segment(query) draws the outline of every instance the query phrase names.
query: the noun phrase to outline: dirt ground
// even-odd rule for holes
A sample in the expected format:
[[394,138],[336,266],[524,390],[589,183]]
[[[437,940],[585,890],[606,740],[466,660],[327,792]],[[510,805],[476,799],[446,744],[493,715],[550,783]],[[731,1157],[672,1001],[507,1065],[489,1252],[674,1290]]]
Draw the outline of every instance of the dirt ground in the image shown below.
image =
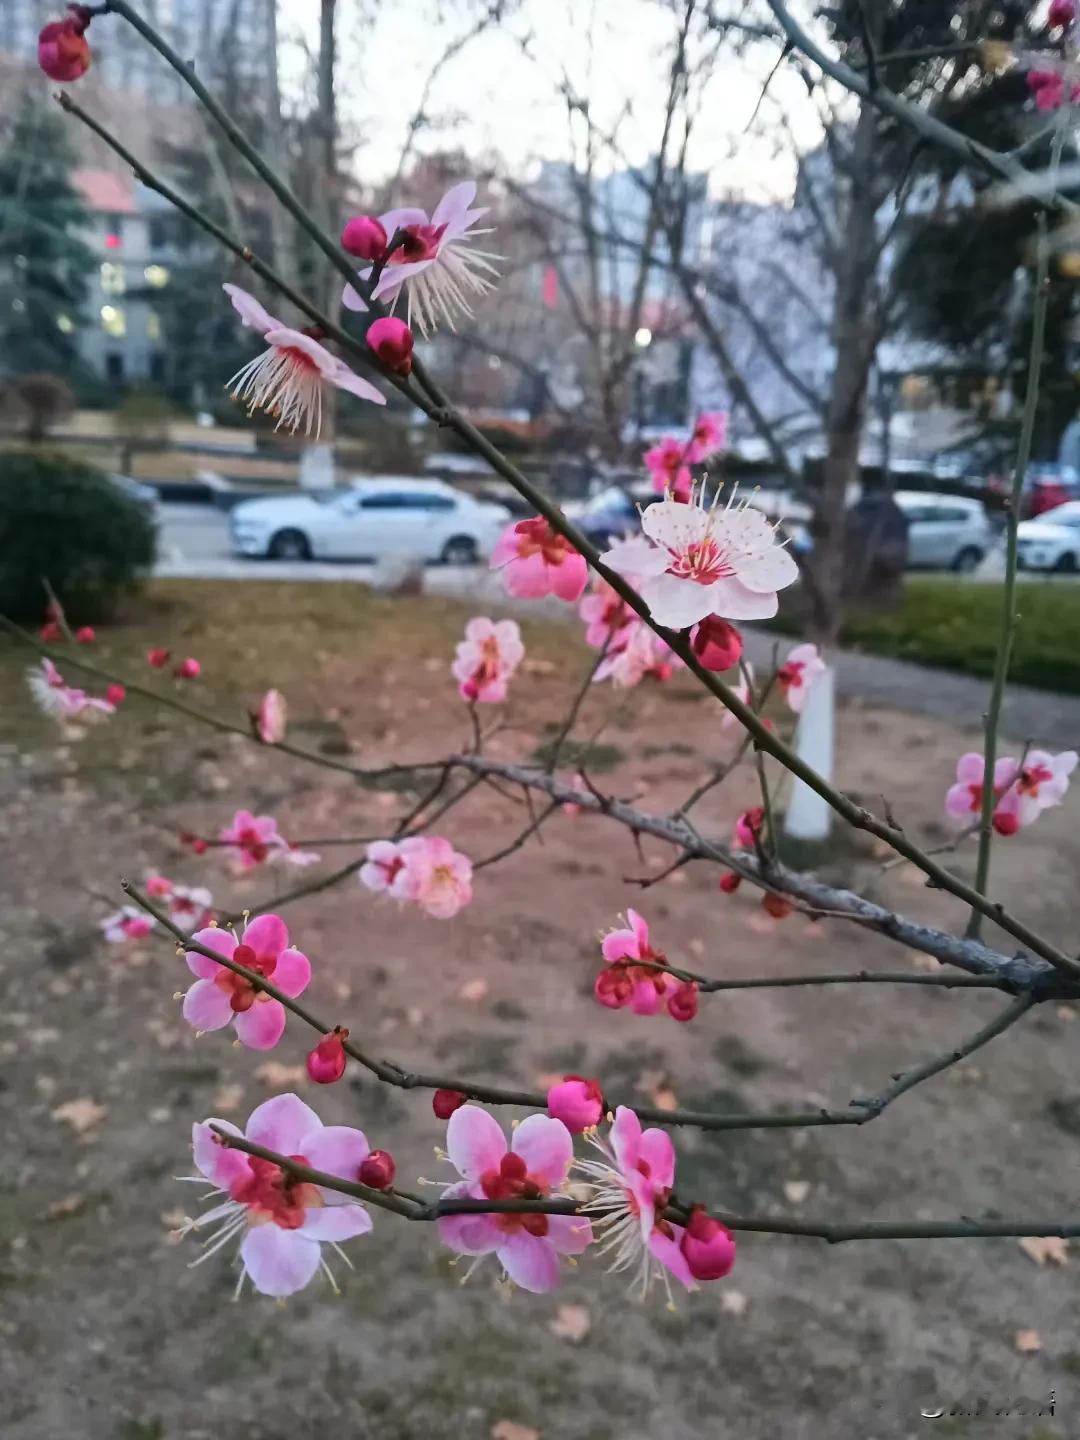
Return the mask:
[[[8,1440],[290,1440],[321,1434],[383,1440],[747,1440],[1009,1435],[1051,1440],[1080,1435],[1080,1342],[1076,1330],[1078,1258],[1037,1265],[1015,1240],[850,1243],[742,1235],[733,1276],[667,1309],[657,1293],[642,1306],[587,1256],[551,1297],[506,1292],[491,1261],[463,1287],[431,1230],[378,1213],[373,1235],[353,1242],[340,1298],[319,1282],[284,1304],[250,1294],[231,1303],[235,1274],[223,1257],[189,1270],[197,1248],[170,1236],[192,1195],[173,1178],[189,1172],[189,1123],[216,1112],[239,1120],[276,1089],[296,1087],[328,1122],[357,1124],[396,1157],[403,1182],[444,1173],[428,1094],[392,1091],[353,1071],[334,1088],[308,1085],[301,1066],[312,1035],[293,1019],[269,1062],[214,1033],[196,1040],[178,1016],[187,971],[166,941],[107,947],[96,927],[119,876],[156,868],[236,906],[281,882],[266,872],[242,885],[175,844],[178,829],[216,829],[240,806],[275,814],[289,838],[373,833],[408,805],[408,795],[372,791],[130,700],[116,723],[71,746],[30,709],[21,680],[24,654],[0,650],[0,888],[0,1117],[6,1160],[0,1180],[0,1433]],[[768,920],[748,892],[720,895],[715,869],[698,863],[645,893],[625,880],[664,867],[666,853],[596,818],[559,815],[524,849],[477,877],[475,903],[450,923],[399,910],[350,883],[285,910],[292,935],[313,959],[312,1009],[337,1016],[370,1048],[404,1063],[528,1085],[571,1070],[699,1108],[798,1107],[876,1091],[894,1069],[962,1040],[1004,1002],[994,994],[860,987],[715,995],[690,1026],[603,1010],[588,995],[599,961],[597,937],[629,903],[641,908],[670,957],[716,975],[913,965],[912,954],[838,921]],[[1080,1216],[1078,1024],[1071,1008],[1047,1006],[993,1045],[860,1128],[677,1135],[680,1194],[736,1210],[875,1219],[994,1214],[1074,1219]],[[466,726],[444,663],[468,612],[445,602],[375,600],[356,586],[205,586],[159,585],[139,619],[103,634],[97,655],[141,679],[149,642],[203,658],[205,681],[187,695],[234,715],[272,681],[289,691],[297,741],[373,761],[433,754],[464,739]],[[676,804],[736,738],[686,678],[643,692],[609,724],[591,769],[613,791],[659,812]],[[905,827],[933,841],[955,757],[978,732],[847,703],[839,719],[840,782],[875,806],[884,792]],[[1074,947],[1080,841],[1074,799],[998,851],[995,891],[1057,941]],[[530,662],[515,684],[510,726],[491,743],[494,754],[529,755],[559,713],[581,655],[570,631],[526,625]],[[962,910],[903,867],[881,875],[877,856],[846,847],[829,869],[936,923],[961,925]],[[522,806],[482,789],[438,827],[475,859],[500,848],[522,823]],[[755,791],[747,771],[701,805],[700,826],[723,834]],[[982,1395],[995,1407],[1050,1401],[1054,1418],[920,1418]],[[598,724],[613,696],[591,695],[581,731]]]

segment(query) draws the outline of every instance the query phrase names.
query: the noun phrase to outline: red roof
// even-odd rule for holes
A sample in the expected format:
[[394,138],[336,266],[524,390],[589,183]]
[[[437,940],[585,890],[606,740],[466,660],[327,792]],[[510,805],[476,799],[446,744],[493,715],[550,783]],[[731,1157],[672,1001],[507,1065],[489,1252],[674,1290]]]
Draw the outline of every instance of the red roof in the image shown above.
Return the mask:
[[87,206],[92,211],[132,215],[136,213],[133,177],[104,170],[84,168],[73,171],[73,179]]

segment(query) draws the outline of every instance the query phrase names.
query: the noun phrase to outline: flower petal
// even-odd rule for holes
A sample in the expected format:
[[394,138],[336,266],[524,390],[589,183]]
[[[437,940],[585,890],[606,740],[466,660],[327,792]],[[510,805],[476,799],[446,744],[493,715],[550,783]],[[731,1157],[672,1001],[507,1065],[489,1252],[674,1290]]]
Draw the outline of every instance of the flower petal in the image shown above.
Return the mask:
[[531,1114],[514,1131],[510,1148],[525,1161],[530,1175],[538,1176],[550,1186],[557,1187],[563,1184],[573,1157],[573,1142],[569,1130],[561,1120],[540,1114]]
[[[322,1126],[303,1138],[300,1149],[296,1153],[303,1154],[312,1168],[352,1181],[357,1180],[359,1168],[370,1152],[370,1146],[363,1132],[350,1126]],[[330,1204],[339,1201],[340,1195],[324,1188],[321,1193]]]
[[185,994],[182,1008],[183,1018],[198,1031],[212,1031],[225,1027],[233,1017],[229,994],[209,979],[200,979],[193,984]]
[[304,1288],[319,1269],[320,1249],[318,1242],[304,1237],[299,1230],[287,1230],[273,1223],[251,1226],[244,1239],[240,1252],[242,1261],[255,1289],[260,1293],[277,1297],[290,1295]]
[[288,947],[289,941],[288,931],[284,922],[279,916],[272,914],[263,914],[251,921],[244,930],[242,943],[253,949],[260,960],[276,959]]
[[289,1092],[273,1097],[259,1105],[250,1115],[245,1132],[246,1139],[286,1155],[300,1153],[300,1142],[306,1139],[310,1145],[313,1134],[322,1128],[322,1122],[314,1111],[294,1093]]
[[371,1232],[373,1224],[371,1217],[362,1205],[355,1203],[338,1204],[307,1208],[303,1224],[299,1228],[299,1233],[308,1239],[323,1242],[338,1242]]
[[347,365],[343,364],[326,378],[339,389],[346,391],[377,405],[387,404],[386,397],[374,385],[359,376]]
[[[202,946],[230,959],[238,944],[234,935],[228,930],[218,927],[208,927],[195,932],[191,938]],[[185,960],[192,973],[202,979],[212,979],[220,973],[222,967],[208,957],[192,951],[185,951]]]
[[956,770],[956,777],[957,781],[966,785],[971,784],[981,784],[983,780],[985,764],[984,757],[980,752],[967,752],[958,759]]
[[477,186],[474,181],[463,181],[449,189],[441,198],[432,214],[431,220],[432,226],[450,225],[463,218],[475,199]]
[[778,599],[775,591],[758,592],[747,587],[739,578],[732,577],[719,580],[708,588],[714,613],[729,619],[746,620],[772,618],[778,611]]
[[604,959],[610,963],[626,959],[640,959],[639,939],[633,930],[619,929],[610,932],[603,937],[601,943],[601,951]]
[[574,1255],[582,1253],[594,1239],[591,1222],[585,1216],[552,1214],[548,1216],[548,1239],[559,1254]]
[[635,1169],[638,1160],[641,1135],[641,1125],[636,1113],[630,1107],[618,1106],[609,1134],[609,1138],[620,1168],[624,1170]]
[[477,1106],[467,1104],[459,1108],[451,1115],[447,1128],[447,1150],[451,1163],[466,1180],[478,1180],[485,1171],[498,1168],[502,1157],[507,1152],[507,1143],[503,1132],[497,1121],[486,1111]]
[[[504,1238],[491,1214],[463,1214],[441,1217],[437,1222],[437,1230],[441,1241],[456,1253],[472,1255],[481,1255],[490,1253],[497,1249]],[[482,1198],[482,1192],[479,1187],[466,1182],[460,1182],[445,1188],[442,1198]]]
[[708,586],[667,574],[645,578],[641,588],[641,595],[648,606],[652,618],[659,624],[676,630],[680,630],[695,624],[714,611],[716,586]]
[[648,537],[667,550],[681,552],[690,544],[703,538],[710,529],[710,515],[699,506],[664,500],[649,505],[642,513],[642,529]]
[[626,576],[645,577],[664,574],[670,558],[663,549],[652,544],[641,535],[617,543],[601,556],[602,561],[613,570]]
[[307,957],[297,949],[287,948],[280,953],[270,979],[275,986],[290,997],[296,997],[304,991],[310,982],[311,976],[311,966]]
[[665,1130],[653,1127],[643,1131],[639,1148],[639,1159],[648,1164],[650,1173],[648,1178],[655,1185],[665,1189],[673,1187],[675,1172],[675,1150],[670,1137]]
[[244,325],[254,328],[265,335],[268,330],[279,328],[281,322],[267,312],[262,306],[250,293],[231,283],[224,283],[222,287],[228,295],[234,307],[241,318]]
[[286,1022],[285,1008],[276,1000],[260,996],[249,1009],[235,1015],[235,1027],[237,1036],[245,1047],[257,1050],[268,1050],[275,1046],[283,1034]]
[[521,1288],[536,1293],[544,1293],[557,1287],[559,1280],[559,1266],[558,1255],[550,1240],[519,1231],[505,1238],[496,1253],[510,1279]]
[[212,1116],[208,1121],[192,1125],[192,1145],[194,1162],[201,1174],[221,1189],[228,1190],[233,1180],[245,1174],[248,1169],[248,1158],[243,1152],[229,1148],[218,1141],[210,1126],[214,1124],[234,1135],[240,1136],[242,1132],[232,1122]]
[[696,1288],[696,1284],[687,1262],[680,1249],[681,1227],[672,1226],[676,1234],[675,1238],[669,1238],[659,1230],[654,1229],[648,1241],[649,1251],[689,1290]]
[[364,313],[369,308],[366,302],[352,285],[346,285],[342,293],[341,301],[345,308],[355,312]]

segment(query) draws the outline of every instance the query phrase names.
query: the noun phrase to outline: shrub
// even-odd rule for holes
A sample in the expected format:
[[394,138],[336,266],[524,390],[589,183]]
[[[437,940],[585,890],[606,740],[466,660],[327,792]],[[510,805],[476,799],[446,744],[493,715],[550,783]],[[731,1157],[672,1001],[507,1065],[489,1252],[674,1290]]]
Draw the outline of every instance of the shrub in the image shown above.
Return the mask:
[[117,599],[134,588],[142,574],[153,564],[156,548],[155,523],[146,506],[124,494],[103,472],[61,453],[36,449],[0,451],[0,612],[18,620],[33,621],[43,618],[46,602],[43,579],[49,580],[72,621],[83,622],[107,618]]
[[5,409],[12,413],[27,439],[34,442],[42,441],[50,429],[73,412],[75,401],[71,389],[61,377],[45,372],[36,372],[15,377],[6,387],[4,397]]

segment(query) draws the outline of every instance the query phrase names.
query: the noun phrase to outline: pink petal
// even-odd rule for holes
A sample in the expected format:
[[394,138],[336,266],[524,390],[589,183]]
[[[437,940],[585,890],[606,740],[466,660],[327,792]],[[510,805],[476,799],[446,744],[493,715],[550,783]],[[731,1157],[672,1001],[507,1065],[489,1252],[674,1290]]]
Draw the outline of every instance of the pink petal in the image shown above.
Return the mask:
[[524,1232],[515,1232],[505,1239],[496,1252],[499,1260],[511,1280],[520,1287],[534,1293],[544,1293],[557,1287],[559,1280],[559,1264],[557,1252],[548,1239],[530,1235]]
[[381,276],[373,293],[373,297],[377,300],[396,293],[406,281],[425,271],[437,262],[433,258],[388,266]]
[[681,1227],[673,1226],[677,1238],[668,1238],[662,1231],[654,1229],[648,1241],[649,1250],[688,1290],[696,1288],[696,1283],[680,1248]]
[[662,1188],[670,1188],[674,1185],[675,1167],[675,1150],[670,1137],[664,1130],[657,1128],[649,1128],[642,1133],[638,1158],[648,1164],[650,1172],[648,1178],[653,1184]]
[[286,1024],[286,1013],[284,1007],[276,1000],[260,996],[249,1009],[235,1015],[235,1027],[237,1035],[243,1045],[256,1050],[267,1050],[273,1048],[281,1038]]
[[280,327],[280,321],[270,315],[252,295],[236,285],[225,283],[222,287],[228,295],[234,307],[240,316],[244,325],[255,329],[265,335],[267,331]]
[[540,1114],[532,1114],[521,1123],[513,1134],[510,1148],[525,1161],[530,1174],[539,1177],[551,1187],[562,1186],[573,1157],[573,1140],[563,1121]]
[[338,388],[377,405],[387,404],[386,397],[374,385],[360,377],[346,365],[342,364],[334,373],[328,376],[328,380]]
[[772,618],[777,612],[779,603],[775,590],[756,591],[748,586],[739,578],[732,577],[715,582],[708,590],[712,598],[713,612],[729,619],[744,620]]
[[647,949],[649,942],[649,929],[647,921],[636,911],[632,908],[627,909],[627,918],[637,940],[639,947],[638,954],[641,955]]
[[287,927],[279,916],[272,914],[265,914],[257,917],[245,928],[242,943],[253,949],[260,960],[276,959],[288,946],[289,938]]
[[310,982],[311,976],[311,967],[308,958],[301,952],[290,948],[282,951],[278,957],[274,970],[269,978],[276,987],[290,997],[295,997],[302,993]]
[[370,1232],[373,1223],[369,1214],[360,1204],[350,1203],[346,1204],[336,1203],[320,1207],[311,1207],[306,1212],[304,1222],[299,1228],[299,1233],[308,1239],[323,1242],[339,1242]]
[[642,536],[617,543],[600,557],[608,567],[626,576],[645,577],[661,575],[666,571],[668,560],[667,552],[652,544]]
[[956,818],[965,818],[974,813],[972,806],[972,793],[968,784],[956,784],[947,791],[945,799],[945,809],[947,814]]
[[559,598],[568,602],[576,602],[582,596],[588,581],[588,567],[584,557],[577,553],[566,555],[560,564],[550,567],[550,580],[552,592]]
[[590,1221],[584,1216],[558,1215],[548,1215],[548,1240],[559,1254],[577,1255],[583,1252],[594,1239]]
[[322,1123],[316,1113],[294,1093],[284,1093],[262,1103],[250,1114],[245,1134],[250,1141],[287,1155],[300,1153],[300,1143],[306,1139],[310,1145],[314,1133],[322,1129]]
[[455,221],[461,221],[472,204],[476,196],[476,184],[472,181],[464,181],[453,187],[444,194],[432,214],[431,220],[432,226],[453,225]]
[[[208,927],[194,933],[191,938],[203,946],[231,959],[238,942],[231,932],[219,927]],[[185,960],[192,973],[203,979],[212,979],[221,972],[221,967],[207,957],[196,952],[185,951]]]
[[659,1011],[662,994],[662,990],[658,990],[657,985],[650,979],[636,981],[631,992],[630,1007],[634,1014],[649,1016],[654,1015]]
[[538,553],[514,560],[502,570],[506,587],[511,594],[523,598],[537,598],[547,595],[551,589],[550,568],[546,563],[542,554]]
[[241,1258],[254,1287],[260,1293],[277,1297],[290,1295],[304,1288],[319,1269],[320,1247],[317,1241],[306,1238],[297,1230],[286,1230],[273,1223],[250,1227],[241,1246]]
[[957,764],[956,773],[957,782],[965,784],[981,784],[984,776],[985,763],[983,755],[977,752],[969,752],[961,756]]
[[388,241],[392,240],[395,231],[413,225],[426,226],[429,222],[427,212],[417,207],[398,207],[389,210],[380,216],[379,220],[386,232]]
[[[303,1154],[311,1168],[352,1181],[357,1180],[359,1168],[370,1152],[370,1146],[362,1131],[348,1126],[325,1126],[304,1137],[297,1153]],[[330,1203],[340,1202],[340,1194],[323,1188],[323,1196]]]
[[701,508],[673,501],[659,501],[647,506],[642,515],[642,529],[645,535],[666,550],[680,552],[693,542],[703,540],[710,529],[710,518]]
[[622,929],[609,932],[601,941],[601,950],[604,959],[610,963],[625,959],[640,959],[640,953],[638,937],[633,930]]
[[185,994],[182,1009],[183,1018],[198,1031],[214,1031],[227,1025],[233,1017],[229,994],[209,979],[200,979],[193,984]]
[[[503,1234],[490,1214],[464,1214],[441,1217],[437,1222],[437,1229],[441,1242],[457,1253],[471,1255],[481,1255],[490,1253],[497,1249],[503,1240]],[[479,1188],[465,1181],[449,1186],[443,1193],[443,1198],[483,1198]]]
[[640,1121],[633,1110],[625,1106],[618,1106],[609,1134],[609,1138],[620,1168],[625,1171],[635,1169],[637,1163],[642,1132]]
[[[681,630],[697,623],[709,614],[714,613],[714,586],[707,586],[666,574],[645,578],[641,588],[641,594],[649,609],[652,618],[659,624],[677,630]],[[730,608],[715,612],[731,615]]]
[[451,1115],[447,1128],[447,1150],[451,1163],[466,1180],[479,1180],[485,1171],[498,1168],[502,1157],[507,1152],[507,1143],[501,1127],[491,1114],[477,1106],[467,1104],[459,1108]]
[[240,1136],[242,1132],[233,1124],[226,1120],[213,1117],[205,1122],[194,1124],[192,1128],[192,1143],[194,1162],[200,1173],[221,1189],[228,1190],[234,1180],[246,1174],[248,1167],[248,1157],[242,1152],[231,1149],[219,1143],[210,1127],[212,1123],[234,1135]]
[[[1001,757],[995,762],[994,775],[994,790],[1003,790],[1013,783],[1019,773],[1020,768],[1018,762],[1013,757]],[[981,783],[983,774],[980,774],[976,783]]]
[[369,307],[356,289],[351,285],[346,285],[343,291],[341,299],[345,308],[355,312],[365,313]]

